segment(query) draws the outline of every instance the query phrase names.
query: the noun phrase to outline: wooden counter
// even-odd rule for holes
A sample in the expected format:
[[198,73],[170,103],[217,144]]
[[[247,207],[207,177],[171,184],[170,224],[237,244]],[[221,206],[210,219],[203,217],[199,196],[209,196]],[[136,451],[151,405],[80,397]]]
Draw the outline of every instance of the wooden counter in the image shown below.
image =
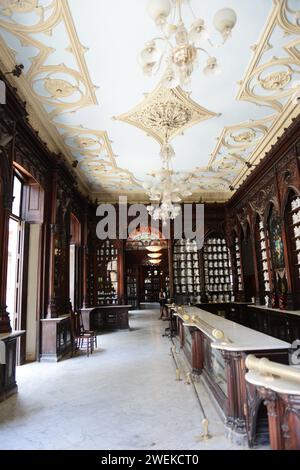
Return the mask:
[[206,311],[233,321],[250,328],[290,343],[300,338],[300,311],[290,310],[284,310],[258,305],[240,302],[233,302],[229,303],[208,303],[198,304],[197,307]]
[[64,356],[71,352],[72,348],[71,328],[70,319],[70,315],[60,317],[56,318],[42,319],[41,322],[42,336],[41,353],[40,362],[57,362],[61,360]]
[[13,394],[16,393],[18,389],[16,381],[16,355],[17,339],[26,333],[24,331],[15,331],[10,333],[0,334],[0,401],[4,400]]
[[269,377],[263,376],[256,372],[251,371],[246,374],[246,381],[256,388],[257,395],[263,404],[267,407],[268,413],[268,418],[270,434],[270,442],[272,450],[300,450],[300,384],[292,381],[278,377]]
[[82,318],[83,324],[84,329],[89,330],[94,330],[99,332],[108,330],[125,329],[129,329],[129,310],[131,307],[131,305],[108,305],[106,306],[100,306],[89,308],[85,308],[81,309]]
[[[267,357],[276,362],[288,364],[288,351],[291,344],[256,331],[234,322],[195,307],[184,307],[184,312],[176,313],[180,343],[194,373],[201,374],[210,391],[213,395],[223,416],[228,436],[233,439],[235,443],[253,445],[256,431],[255,426],[254,405],[248,398],[245,377],[246,372],[245,361],[247,354],[254,352],[257,357]],[[213,334],[216,329],[221,330],[224,334],[224,338],[218,341]]]

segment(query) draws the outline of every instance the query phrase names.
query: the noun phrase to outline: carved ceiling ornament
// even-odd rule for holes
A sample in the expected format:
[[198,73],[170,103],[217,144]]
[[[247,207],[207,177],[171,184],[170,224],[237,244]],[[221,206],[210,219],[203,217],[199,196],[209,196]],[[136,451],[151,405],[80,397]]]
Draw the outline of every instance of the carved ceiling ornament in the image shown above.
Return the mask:
[[[106,132],[79,128],[58,123],[56,118],[62,114],[89,106],[98,104],[95,92],[96,88],[92,83],[83,54],[88,50],[78,42],[78,38],[73,22],[67,0],[50,0],[41,4],[37,1],[32,0],[10,1],[0,0],[0,26],[18,38],[22,45],[36,49],[39,53],[32,57],[30,67],[19,80],[23,80],[30,84],[30,91],[26,86],[26,97],[31,90],[32,96],[29,107],[32,112],[29,119],[34,128],[40,131],[45,141],[50,140],[44,136],[47,132],[51,134],[51,139],[56,145],[50,145],[53,151],[61,151],[68,156],[72,162],[75,158],[79,158],[78,172],[87,189],[91,186],[99,190],[107,183],[107,187],[111,190],[111,184],[116,184],[117,190],[137,190],[140,186],[130,171],[118,167],[110,142]],[[70,41],[67,51],[74,56],[77,68],[71,68],[64,64],[45,65],[55,50],[37,39],[36,33],[53,34],[56,27],[64,24]],[[51,110],[42,109],[41,102],[45,107],[51,105]],[[51,120],[50,126],[45,126],[41,123]],[[101,152],[105,153],[105,157],[100,157]]]
[[283,89],[291,80],[292,73],[291,70],[288,71],[272,72],[264,78],[260,77],[258,79],[262,87],[266,90],[274,90]]
[[179,87],[172,89],[166,89],[159,84],[151,93],[145,95],[145,99],[130,111],[116,117],[114,119],[128,123],[142,130],[159,142],[161,145],[175,137],[176,135],[181,134],[188,128],[203,121],[219,115],[202,107],[191,99],[189,93],[185,92]]
[[[270,106],[280,113],[284,106],[295,90],[291,86],[287,88],[288,84],[290,86],[295,74],[299,73],[299,47],[300,41],[299,37],[300,31],[299,16],[299,12],[293,10],[290,6],[290,0],[273,0],[274,8],[269,21],[263,34],[261,42],[253,47],[254,55],[245,77],[240,83],[241,86],[238,94],[237,99],[251,101],[255,103]],[[280,57],[268,55],[264,54],[272,48],[273,39],[278,29],[283,31],[283,41]],[[291,40],[291,35],[299,36]],[[286,99],[282,103],[282,98]],[[261,93],[264,89],[265,93]]]
[[39,6],[38,4],[38,0],[0,0],[0,9],[1,15],[10,17],[15,13],[19,14],[30,13],[36,10],[40,10],[39,11],[40,16],[42,13],[43,7]]
[[[97,104],[96,89],[91,80],[84,56],[87,49],[80,44],[72,19],[67,0],[0,0],[0,27],[18,39],[22,46],[37,50],[37,54],[31,58],[31,65],[18,80],[18,85],[28,104],[30,122],[48,144],[52,151],[65,153],[71,164],[77,156],[77,148],[90,148],[88,143],[84,145],[66,145],[57,126],[58,119],[63,113],[76,111],[92,104]],[[250,101],[260,106],[269,106],[274,113],[267,118],[229,126],[222,131],[207,167],[213,169],[212,175],[204,174],[199,190],[206,198],[208,193],[217,200],[227,200],[232,194],[227,187],[237,188],[252,170],[245,163],[255,164],[266,151],[266,146],[273,143],[281,128],[286,117],[285,126],[292,117],[290,106],[291,97],[295,93],[294,82],[300,77],[295,74],[300,68],[299,12],[294,10],[290,0],[273,0],[274,7],[259,43],[253,47],[254,55],[249,67],[240,85],[240,89],[236,99]],[[124,181],[130,186],[130,180],[134,181],[131,188],[132,192],[139,190],[140,186],[133,175],[128,175],[127,169],[120,169],[117,165],[104,163],[114,159],[113,151],[97,168],[98,156],[88,154],[87,159],[88,177],[85,173],[85,164],[78,165],[78,176],[85,190],[89,191],[93,167],[95,174],[94,186],[99,185],[99,192],[103,189],[104,181],[100,188],[101,172],[105,174],[104,182],[110,174],[110,182],[116,180],[121,174]],[[64,23],[70,41],[66,50],[74,56],[75,69],[69,69],[63,64],[56,64],[50,69],[45,65],[55,52],[43,39],[55,34],[56,28]],[[16,51],[3,47],[3,61],[7,70],[11,70],[16,61]],[[283,32],[282,51],[270,59],[270,51],[275,40],[276,29]],[[176,136],[176,122],[178,125],[177,133],[181,133],[182,113],[178,110],[171,126]],[[265,129],[257,129],[254,124],[261,124]],[[232,130],[223,139],[230,126]],[[0,47],[4,46],[4,41],[0,39]],[[74,127],[70,126],[70,133],[74,133]],[[169,114],[166,122],[172,121]],[[153,122],[157,122],[156,115]],[[48,109],[51,102],[51,111]]]
[[249,168],[245,165],[251,160],[251,156],[256,150],[267,135],[272,124],[274,117],[271,116],[260,120],[247,122],[232,126],[228,126],[224,128],[209,161],[207,169],[209,168],[222,173],[223,178],[227,179],[227,190],[230,186],[234,186],[234,182],[240,173],[245,168]]
[[56,98],[62,98],[71,96],[78,87],[75,86],[65,80],[61,79],[57,79],[46,77],[44,80],[45,85],[45,89],[50,93],[51,97]]
[[111,142],[108,136],[107,132],[103,131],[87,129],[83,127],[73,127],[61,124],[57,127],[59,127],[63,139],[66,146],[68,146],[77,160],[79,169],[84,173],[92,190],[95,191],[100,188],[106,188],[111,190],[112,184],[116,186],[117,190],[137,190],[141,188],[139,183],[130,171],[119,167],[117,163],[117,158],[112,149]]
[[257,191],[256,195],[253,199],[249,201],[249,203],[252,209],[258,213],[261,217],[262,218],[271,199],[272,201],[275,195],[275,187],[274,183],[272,183]]

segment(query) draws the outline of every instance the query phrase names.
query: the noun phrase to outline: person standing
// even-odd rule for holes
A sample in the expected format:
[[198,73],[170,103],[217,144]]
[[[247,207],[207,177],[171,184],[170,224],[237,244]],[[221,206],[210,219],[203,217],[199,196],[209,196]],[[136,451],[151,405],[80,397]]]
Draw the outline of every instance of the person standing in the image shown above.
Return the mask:
[[162,319],[164,315],[165,306],[166,302],[166,294],[162,288],[159,293],[160,312],[160,316],[159,319]]

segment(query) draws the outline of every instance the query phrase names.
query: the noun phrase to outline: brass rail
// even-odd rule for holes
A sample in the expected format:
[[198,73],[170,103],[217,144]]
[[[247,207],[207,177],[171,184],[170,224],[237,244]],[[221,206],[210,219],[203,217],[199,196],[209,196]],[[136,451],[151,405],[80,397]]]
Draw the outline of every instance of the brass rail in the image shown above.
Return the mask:
[[278,377],[282,379],[286,379],[293,382],[300,383],[300,369],[295,368],[290,366],[277,363],[273,362],[266,358],[258,358],[253,355],[248,355],[245,362],[247,368],[251,371],[256,372],[263,376],[267,376],[270,375]]

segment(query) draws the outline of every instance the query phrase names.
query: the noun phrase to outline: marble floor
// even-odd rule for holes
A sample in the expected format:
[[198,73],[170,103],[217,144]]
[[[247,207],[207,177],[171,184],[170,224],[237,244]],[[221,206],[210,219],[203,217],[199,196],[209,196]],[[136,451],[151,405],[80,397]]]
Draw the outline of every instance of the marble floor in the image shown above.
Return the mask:
[[131,311],[130,320],[131,331],[109,333],[98,337],[99,349],[89,358],[83,355],[57,363],[34,363],[17,368],[17,379],[19,387],[19,393],[0,404],[0,449],[43,449],[51,450],[66,449],[70,450],[137,449],[151,450],[160,449],[188,450],[207,449],[242,449],[227,440],[224,434],[224,427],[213,406],[207,393],[202,385],[198,384],[203,405],[210,423],[211,440],[204,442],[197,442],[195,437],[202,432],[201,422],[202,416],[192,387],[183,381],[175,381],[175,368],[170,352],[171,341],[161,335],[167,324],[158,319],[158,310]]

